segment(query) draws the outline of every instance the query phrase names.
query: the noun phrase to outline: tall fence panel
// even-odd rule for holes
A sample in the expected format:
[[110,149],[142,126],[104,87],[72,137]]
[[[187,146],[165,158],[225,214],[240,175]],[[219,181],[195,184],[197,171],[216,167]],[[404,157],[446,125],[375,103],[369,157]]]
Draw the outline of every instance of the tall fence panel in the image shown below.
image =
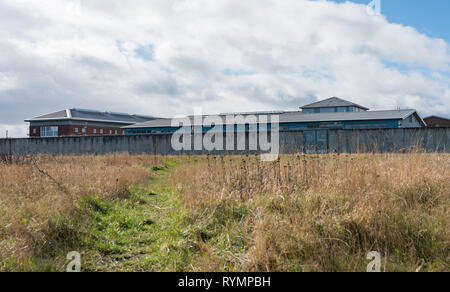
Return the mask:
[[[352,153],[361,153],[374,152],[378,153],[395,152],[403,153],[414,149],[429,152],[450,152],[450,128],[438,128],[434,129],[393,129],[371,130],[326,130],[296,131],[283,131],[279,132],[280,153],[325,153],[329,152]],[[77,137],[6,139],[0,139],[0,155],[56,154],[102,154],[115,153],[173,155],[184,154],[218,154],[225,153],[232,154],[255,153],[260,151],[249,150],[249,133],[245,133],[245,150],[237,150],[237,133],[234,137],[235,151],[218,150],[211,152],[205,150],[193,151],[174,151],[171,142],[172,136],[168,134],[104,137]],[[228,137],[224,133],[224,143]]]
[[426,128],[422,129],[393,129],[371,130],[329,130],[329,152],[336,151],[344,153],[360,153],[375,152],[379,153],[394,152],[398,152],[403,153],[412,150],[417,150],[431,152],[449,152],[450,148],[450,128]]

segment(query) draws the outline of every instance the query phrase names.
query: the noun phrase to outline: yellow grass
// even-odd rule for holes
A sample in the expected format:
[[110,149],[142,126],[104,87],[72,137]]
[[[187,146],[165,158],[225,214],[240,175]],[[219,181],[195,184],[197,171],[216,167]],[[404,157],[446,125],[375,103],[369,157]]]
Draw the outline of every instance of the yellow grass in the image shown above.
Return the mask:
[[[210,157],[202,163],[186,165],[177,169],[173,175],[173,180],[183,192],[181,198],[192,213],[192,222],[197,222],[203,232],[217,239],[205,240],[203,255],[194,266],[199,271],[222,270],[267,271],[364,271],[368,262],[365,257],[369,251],[379,251],[383,258],[383,271],[404,271],[427,270],[449,271],[449,230],[448,226],[450,199],[450,155],[412,153],[404,155],[399,154],[379,155],[359,155],[283,156],[279,161],[272,163],[260,162],[257,157]],[[218,228],[222,235],[215,233]]]
[[[154,223],[144,229],[154,246],[148,250],[173,250],[177,267],[190,271],[366,271],[368,251],[378,251],[382,256],[382,271],[449,271],[450,154],[411,154],[305,155],[282,156],[280,160],[272,163],[260,162],[257,156],[218,156],[178,158],[179,165],[174,164],[159,174],[157,194],[140,202],[137,210],[131,201],[123,205],[123,212],[142,212],[153,215]],[[28,267],[33,259],[51,257],[51,251],[68,249],[59,245],[58,237],[66,235],[52,225],[54,216],[62,215],[70,221],[82,198],[93,195],[107,200],[128,197],[130,186],[149,180],[152,175],[151,166],[161,165],[163,158],[150,156],[109,155],[105,156],[43,156],[19,158],[16,162],[0,161],[0,270],[42,270],[43,266]],[[172,257],[169,261],[152,253],[144,256],[138,251],[125,266],[129,269],[147,267],[162,270],[174,270]],[[86,246],[85,260],[91,263],[90,270],[98,270],[94,265],[111,259],[93,246]],[[170,232],[172,237],[166,238],[163,222],[174,222]],[[115,216],[106,215],[95,220],[114,220]],[[164,208],[156,209],[155,202],[166,204]],[[141,240],[140,229],[136,229],[136,240]],[[78,222],[67,226],[83,226],[84,221]],[[116,207],[122,204],[120,200],[115,200]],[[132,248],[134,239],[127,238]],[[143,202],[152,202],[147,209]],[[90,220],[85,216],[80,220]],[[95,236],[89,240],[98,240]]]
[[[126,195],[128,185],[135,184],[141,182],[150,176],[149,167],[158,163],[158,158],[147,156],[110,155],[106,156],[56,156],[16,157],[12,164],[5,160],[0,163],[0,264],[5,265],[9,260],[22,264],[31,256],[39,255],[44,248],[52,248],[50,232],[49,219],[56,214],[69,214],[81,198],[88,195],[94,195],[102,197],[114,197]],[[6,268],[0,266],[0,271]]]

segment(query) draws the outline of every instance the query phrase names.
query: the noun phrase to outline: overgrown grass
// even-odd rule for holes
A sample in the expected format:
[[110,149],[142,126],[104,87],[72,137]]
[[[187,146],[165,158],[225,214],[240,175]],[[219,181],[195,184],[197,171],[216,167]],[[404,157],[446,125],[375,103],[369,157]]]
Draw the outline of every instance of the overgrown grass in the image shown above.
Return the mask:
[[64,225],[66,220],[76,220],[81,205],[87,198],[95,196],[102,200],[112,200],[118,198],[127,198],[130,194],[130,186],[147,181],[153,175],[149,167],[162,165],[161,158],[149,156],[108,155],[106,156],[38,156],[20,157],[10,160],[0,162],[0,271],[57,270],[62,270],[63,263],[54,257],[59,256],[58,252],[73,247],[78,243],[79,231]]
[[406,155],[393,154],[383,155],[306,155],[284,156],[275,163],[262,163],[255,157],[209,157],[202,162],[177,168],[173,174],[173,181],[180,187],[181,199],[187,209],[191,226],[197,226],[201,233],[204,243],[202,255],[193,263],[196,271],[365,271],[367,263],[366,256],[369,251],[379,251],[383,257],[383,271],[449,271],[449,237],[448,228],[450,193],[450,155],[411,153]]
[[[449,241],[448,226],[449,212],[450,156],[445,154],[428,154],[412,153],[407,155],[305,155],[283,156],[275,163],[261,163],[257,157],[249,156],[155,158],[147,156],[40,158],[39,169],[27,164],[2,165],[3,170],[14,169],[7,177],[11,179],[22,173],[31,173],[35,178],[16,185],[20,197],[7,202],[0,196],[0,205],[9,212],[0,214],[0,270],[64,271],[68,252],[74,250],[82,253],[82,271],[365,271],[367,252],[378,251],[383,255],[382,269],[386,271],[448,271]],[[86,184],[66,182],[67,174],[77,172],[74,168],[104,175],[103,180],[85,175]],[[39,200],[66,189],[72,199],[62,204],[57,200]],[[0,194],[11,188],[4,176],[0,184]],[[120,173],[120,188],[114,182]],[[142,177],[131,171],[142,170]],[[38,207],[30,212],[33,201]],[[28,190],[34,195],[27,198]],[[76,165],[69,168],[65,163]]]

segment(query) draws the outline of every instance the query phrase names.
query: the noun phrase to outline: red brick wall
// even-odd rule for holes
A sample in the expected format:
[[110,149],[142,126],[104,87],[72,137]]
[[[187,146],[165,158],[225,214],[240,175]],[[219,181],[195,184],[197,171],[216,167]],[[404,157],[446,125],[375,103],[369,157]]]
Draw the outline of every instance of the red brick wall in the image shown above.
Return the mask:
[[[29,129],[29,136],[32,137],[40,137],[40,127],[32,126],[30,126]],[[35,130],[36,132],[34,133],[33,131]]]
[[[86,130],[86,134],[81,131],[86,127],[83,125],[71,125],[68,129],[64,131],[64,136],[82,136],[86,135],[91,136],[108,136],[123,135],[123,130],[119,128],[115,127],[109,127],[101,126],[103,127],[93,126],[87,126]],[[78,133],[74,132],[77,127],[78,129]],[[100,133],[100,130],[103,130],[103,134]],[[94,133],[94,128],[96,131],[96,133]],[[115,134],[116,129],[117,130],[117,134]],[[111,130],[111,135],[110,133]]]
[[428,127],[438,127],[436,126],[443,127],[450,127],[450,120],[448,119],[436,117],[425,118],[424,120],[427,124]]
[[[110,136],[123,135],[123,130],[119,128],[115,127],[109,127],[101,126],[103,127],[95,126],[87,126],[86,133],[82,133],[82,129],[86,126],[82,125],[58,125],[48,125],[48,127],[54,126],[58,126],[58,135],[61,136],[86,136],[84,135],[91,136]],[[40,137],[40,126],[30,126],[29,133],[29,137]],[[74,131],[78,127],[78,133]],[[100,134],[100,130],[103,130],[103,134]],[[96,129],[96,134],[94,133],[94,129]],[[117,134],[114,133],[117,129]],[[109,134],[111,130],[112,134]],[[33,132],[35,129],[36,133]]]

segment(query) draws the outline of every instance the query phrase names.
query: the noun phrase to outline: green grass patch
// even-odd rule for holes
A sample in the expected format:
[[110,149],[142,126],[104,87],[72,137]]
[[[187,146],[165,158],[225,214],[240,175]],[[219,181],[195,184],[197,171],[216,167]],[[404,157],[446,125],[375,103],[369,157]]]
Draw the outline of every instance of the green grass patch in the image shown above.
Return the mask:
[[[45,243],[42,249],[41,257],[29,259],[29,263],[22,263],[26,270],[47,271],[64,271],[67,263],[66,254],[71,251],[77,251],[82,255],[82,271],[181,271],[188,270],[193,257],[197,256],[199,252],[195,231],[183,224],[186,212],[174,193],[174,188],[167,183],[166,177],[172,168],[180,164],[180,158],[166,158],[163,166],[156,167],[155,174],[149,182],[138,186],[128,187],[128,195],[112,199],[101,198],[95,195],[90,195],[80,201],[75,211],[70,214],[54,216],[50,221],[46,237],[53,239]],[[17,270],[15,263],[4,262],[11,266],[10,270]]]

